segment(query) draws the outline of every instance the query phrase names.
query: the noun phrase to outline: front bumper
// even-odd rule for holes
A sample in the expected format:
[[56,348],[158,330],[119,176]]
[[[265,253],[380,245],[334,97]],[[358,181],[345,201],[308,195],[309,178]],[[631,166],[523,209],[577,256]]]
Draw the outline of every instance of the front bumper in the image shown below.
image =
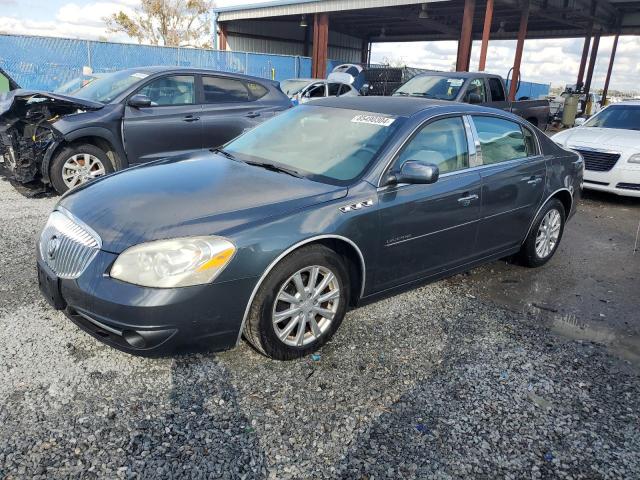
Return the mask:
[[[104,343],[129,353],[145,355],[161,355],[183,350],[205,349],[217,351],[233,348],[236,343],[247,303],[258,278],[249,278],[226,282],[171,289],[161,289],[142,287],[115,280],[107,274],[117,255],[100,251],[78,279],[56,279],[63,303],[57,306],[79,327]],[[54,275],[37,253],[38,268]]]
[[640,167],[628,165],[617,165],[611,170],[607,172],[600,172],[588,170],[584,170],[584,188],[612,193],[620,195],[640,198]]

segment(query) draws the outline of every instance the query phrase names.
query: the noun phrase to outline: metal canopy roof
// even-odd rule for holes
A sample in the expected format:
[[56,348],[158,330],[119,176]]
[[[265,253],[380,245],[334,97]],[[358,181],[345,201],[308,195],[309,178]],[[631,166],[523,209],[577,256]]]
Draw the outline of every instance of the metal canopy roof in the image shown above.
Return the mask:
[[[375,42],[442,40],[459,40],[465,0],[282,0],[266,3],[216,9],[219,22],[250,19],[299,22],[302,15],[324,12],[329,13],[331,30]],[[527,38],[584,37],[593,26],[594,32],[600,30],[602,34],[640,34],[640,0],[531,0]],[[516,39],[521,11],[520,0],[495,0],[491,39]],[[479,39],[482,33],[486,0],[476,0],[473,28],[473,39]],[[422,4],[426,4],[427,18],[419,18]]]

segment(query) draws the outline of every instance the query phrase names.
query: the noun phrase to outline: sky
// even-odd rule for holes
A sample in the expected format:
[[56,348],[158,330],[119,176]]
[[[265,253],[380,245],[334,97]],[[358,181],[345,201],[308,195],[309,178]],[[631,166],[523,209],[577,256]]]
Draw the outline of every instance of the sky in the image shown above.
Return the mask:
[[[122,34],[108,33],[102,18],[121,10],[130,11],[140,0],[0,0],[0,32],[88,39],[107,39],[111,41],[134,42]],[[575,83],[583,43],[583,39],[563,39],[559,40],[526,40],[522,68],[522,79],[535,82],[550,83],[555,86]],[[400,62],[409,66],[449,71],[456,60],[457,41],[449,42],[423,42],[375,44],[372,49],[372,62],[389,60],[395,63]],[[640,92],[640,37],[620,37],[610,89]],[[512,65],[515,47],[515,41],[490,41],[486,71],[505,75]],[[603,87],[612,45],[612,37],[602,37],[592,85],[595,89]],[[218,7],[258,2],[261,0],[216,0]],[[477,68],[480,47],[478,42],[473,43],[471,69]]]

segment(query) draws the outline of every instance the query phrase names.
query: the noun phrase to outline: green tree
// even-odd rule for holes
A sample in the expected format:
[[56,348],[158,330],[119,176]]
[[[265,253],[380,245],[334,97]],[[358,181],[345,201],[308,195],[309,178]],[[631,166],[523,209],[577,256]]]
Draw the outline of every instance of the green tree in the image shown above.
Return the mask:
[[124,33],[142,43],[149,43],[153,45],[210,47],[210,13],[214,3],[209,0],[141,0],[140,5],[135,8],[133,14],[128,14],[122,10],[104,19],[110,32],[119,33]]

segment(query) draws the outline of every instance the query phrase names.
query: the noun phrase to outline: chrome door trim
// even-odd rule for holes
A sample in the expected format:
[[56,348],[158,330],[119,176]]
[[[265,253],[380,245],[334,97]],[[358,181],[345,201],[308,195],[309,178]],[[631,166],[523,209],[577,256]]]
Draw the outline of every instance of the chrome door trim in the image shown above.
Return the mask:
[[361,265],[362,283],[359,298],[363,298],[364,294],[366,279],[366,267],[363,255],[357,244],[351,240],[343,236],[334,234],[326,234],[308,238],[293,245],[288,248],[274,259],[267,267],[257,282],[247,303],[235,346],[239,345],[251,306],[260,287],[265,279],[271,271],[282,259],[295,250],[304,245],[318,240],[327,239],[336,239],[344,241],[354,247],[359,257]]
[[536,218],[542,209],[555,194],[561,191],[567,191],[570,195],[571,199],[571,203],[570,208],[568,212],[566,212],[567,218],[573,208],[574,199],[571,190],[568,188],[564,187],[559,189],[558,189],[551,193],[540,206],[532,218],[530,225],[521,243],[522,244],[525,242],[530,232],[534,222]]

